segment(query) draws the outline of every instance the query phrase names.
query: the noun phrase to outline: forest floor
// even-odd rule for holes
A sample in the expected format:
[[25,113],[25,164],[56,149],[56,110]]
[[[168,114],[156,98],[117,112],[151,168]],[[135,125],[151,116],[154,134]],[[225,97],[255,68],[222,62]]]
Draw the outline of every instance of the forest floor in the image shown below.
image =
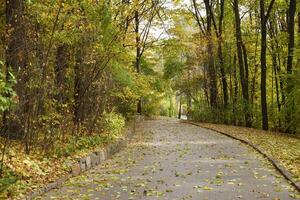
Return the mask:
[[197,123],[202,127],[207,128],[228,134],[246,141],[251,143],[257,146],[267,155],[279,162],[286,169],[292,174],[294,175],[294,180],[300,182],[300,138],[287,134],[280,133],[276,132],[266,131],[250,128],[235,126],[219,124],[203,123]]
[[[112,137],[105,133],[100,134],[89,135],[78,137],[70,135],[66,135],[64,140],[57,139],[52,142],[53,148],[46,148],[48,152],[42,149],[37,147],[33,149],[30,154],[24,154],[24,145],[18,140],[11,140],[7,148],[4,163],[3,175],[0,178],[0,199],[14,199],[17,197],[21,197],[29,192],[41,187],[48,183],[52,182],[67,174],[70,170],[70,166],[69,164],[81,157],[114,141],[116,138]],[[0,144],[3,144],[5,139],[0,136]]]
[[132,143],[123,151],[117,154],[111,159],[80,176],[72,178],[61,187],[46,194],[38,199],[84,199],[123,200],[162,199],[166,200],[209,199],[261,199],[284,200],[300,197],[294,192],[294,188],[279,174],[267,160],[251,148],[240,142],[213,131],[188,124],[182,123],[178,120],[172,119],[157,119],[144,121],[138,128]]

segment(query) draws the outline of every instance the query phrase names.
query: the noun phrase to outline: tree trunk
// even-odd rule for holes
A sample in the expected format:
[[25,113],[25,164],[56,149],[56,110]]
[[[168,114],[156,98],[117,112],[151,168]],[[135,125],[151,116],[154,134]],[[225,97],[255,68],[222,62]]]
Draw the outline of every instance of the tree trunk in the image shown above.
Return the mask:
[[239,4],[238,0],[234,0],[233,6],[234,6],[235,21],[236,27],[236,38],[237,48],[238,60],[240,75],[240,79],[242,88],[243,102],[244,111],[246,126],[250,128],[252,124],[250,115],[251,117],[249,106],[248,76],[248,67],[246,49],[243,43],[241,31],[241,21],[239,11]]
[[179,102],[178,115],[178,119],[181,119],[182,113],[182,108],[181,97],[180,95]]
[[[298,48],[300,48],[300,38],[299,40],[300,36],[300,10],[298,13]],[[300,65],[300,56],[298,55],[297,59],[297,63],[296,67],[298,68]]]
[[236,70],[236,55],[234,55],[233,64],[234,67],[233,72],[234,83],[234,87],[233,102],[232,101],[233,105],[233,124],[236,125],[237,125],[236,112],[236,108],[238,97],[238,82]]
[[[256,84],[258,69],[259,65],[257,63],[257,59],[259,39],[259,31],[256,27],[258,26],[259,22],[255,21],[256,22],[254,27],[252,28],[256,28],[255,35],[256,33],[255,46],[254,59],[253,63],[254,67],[253,74],[251,82],[251,87],[250,91],[251,95],[250,99],[251,103],[251,108],[253,111],[254,107],[254,100],[256,92]],[[255,16],[259,15],[258,14],[258,10],[256,8],[255,10]]]
[[[189,91],[187,95],[186,93],[187,101],[187,117],[189,117],[189,115],[192,109],[192,100],[191,91]],[[188,70],[188,82],[190,86],[191,76],[191,70]]]
[[[295,20],[296,4],[296,0],[290,0],[290,2],[288,12],[288,48],[287,67],[287,97],[289,97],[289,94],[292,92],[293,88],[293,84],[291,81],[291,76],[293,68],[293,61],[295,42]],[[291,132],[293,129],[292,125],[293,105],[294,104],[292,99],[290,97],[290,99],[287,103],[285,116],[286,126],[286,132]]]
[[210,100],[210,104],[213,109],[217,108],[217,80],[215,66],[214,59],[213,46],[212,29],[211,31],[212,21],[211,11],[210,5],[210,1],[208,0],[204,0],[207,17],[207,34],[208,44],[207,48],[208,58],[208,68],[209,78]]
[[82,110],[81,108],[83,103],[82,101],[83,97],[82,92],[83,94],[82,77],[82,72],[83,56],[82,49],[77,49],[76,56],[76,62],[74,68],[74,119],[73,117],[74,124],[77,130],[76,131],[77,135],[80,131],[80,123],[83,121]]
[[56,96],[57,99],[60,104],[64,103],[66,101],[65,88],[65,79],[66,71],[68,64],[68,47],[66,44],[62,44],[57,47],[56,56],[55,75],[55,81],[58,92],[58,93]]
[[223,39],[223,29],[222,31],[224,12],[224,0],[221,0],[220,8],[220,12],[218,32],[218,54],[220,66],[221,77],[223,88],[223,92],[224,108],[226,109],[228,106],[228,86],[227,82],[225,69],[224,62],[222,47]]
[[[137,73],[141,73],[141,45],[139,29],[140,22],[139,17],[139,12],[137,11],[135,11],[135,24],[136,46],[136,58],[135,65]],[[137,112],[138,114],[142,114],[142,97],[139,98],[137,105]]]
[[272,62],[275,78],[276,95],[276,98],[278,110],[279,113],[281,110],[281,106],[280,97],[279,90],[278,75],[277,71],[278,67],[277,59],[275,53],[274,54],[275,48],[273,46],[273,44],[271,48],[272,50]]
[[266,66],[266,51],[267,45],[266,40],[267,34],[266,25],[266,21],[264,11],[264,5],[263,1],[265,0],[260,0],[261,4],[261,102],[262,122],[262,129],[264,130],[268,130],[268,120],[267,105],[266,86],[266,75],[267,71]]
[[207,63],[204,63],[203,72],[203,77],[204,91],[205,97],[207,104],[207,106],[210,106],[209,96],[208,92],[208,88],[207,73]]
[[12,68],[14,75],[17,77],[20,71],[24,69],[27,61],[27,57],[25,47],[25,35],[24,12],[24,8],[25,4],[24,0],[6,0],[6,23],[7,29],[6,31],[7,37],[6,61],[8,66]]
[[[6,0],[6,27],[5,42],[7,47],[5,51],[6,67],[6,78],[9,83],[11,77],[10,77],[8,72],[11,71],[14,75],[16,77],[17,83],[14,88],[19,98],[19,105],[16,111],[17,113],[14,114],[15,118],[10,118],[9,120],[3,119],[6,124],[3,126],[9,126],[7,131],[14,133],[16,137],[21,137],[25,136],[26,132],[24,126],[26,115],[28,112],[28,106],[29,102],[27,98],[28,98],[28,94],[26,92],[26,87],[29,76],[26,72],[26,68],[28,57],[26,50],[26,30],[24,17],[25,7],[25,0]],[[4,119],[10,114],[6,111],[3,117]]]
[[[276,36],[277,36],[275,30],[277,28],[274,28],[274,22],[273,24],[271,20],[269,24],[270,33],[270,37],[272,41],[270,46],[271,50],[272,64],[275,78],[275,82],[276,98],[277,106],[279,114],[281,112],[281,108],[280,93],[279,91],[278,70],[280,67],[278,63],[277,55],[279,55],[275,52],[278,51],[278,50],[275,45],[277,43]],[[280,124],[279,122],[279,127],[281,127],[281,122]],[[278,121],[280,122],[280,120]]]
[[266,15],[265,12],[265,4],[264,0],[260,0],[260,8],[261,28],[261,102],[262,122],[262,129],[264,130],[268,130],[268,120],[267,101],[266,81],[267,75],[266,57],[267,43],[267,21],[271,10],[274,3],[274,0],[272,0],[268,8],[267,13]]

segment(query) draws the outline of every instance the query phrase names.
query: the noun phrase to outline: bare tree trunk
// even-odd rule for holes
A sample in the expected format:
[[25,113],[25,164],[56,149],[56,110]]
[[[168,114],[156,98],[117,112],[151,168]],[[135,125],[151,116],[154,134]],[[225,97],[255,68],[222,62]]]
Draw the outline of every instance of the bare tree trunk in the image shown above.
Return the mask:
[[[140,23],[139,16],[139,12],[137,11],[135,11],[135,29],[136,39],[136,58],[135,65],[137,73],[141,73],[141,45],[140,32],[139,27]],[[142,97],[139,98],[137,105],[137,112],[138,114],[142,114]]]
[[208,64],[204,63],[203,74],[204,74],[204,78],[203,83],[204,81],[203,85],[204,83],[204,92],[206,101],[208,106],[210,106],[209,96],[208,92],[207,73],[207,65]]
[[[8,72],[12,71],[17,80],[17,83],[14,88],[19,98],[19,106],[16,114],[14,119],[10,118],[9,120],[3,119],[7,123],[3,126],[9,126],[8,131],[16,134],[16,137],[23,137],[26,133],[23,123],[25,122],[26,114],[28,111],[28,95],[26,92],[26,84],[28,80],[28,75],[25,73],[27,64],[28,57],[26,49],[26,32],[24,16],[25,8],[25,0],[7,0],[6,3],[6,31],[5,40],[7,48],[6,49],[6,78],[9,83],[10,79],[10,76]],[[4,118],[5,118],[10,114],[7,112],[5,112]]]
[[[291,81],[291,76],[293,68],[293,61],[295,42],[295,20],[296,4],[296,0],[290,0],[290,2],[288,12],[288,47],[287,68],[287,92],[287,96],[289,99],[289,94],[292,92],[293,88],[293,84]],[[285,116],[286,126],[286,132],[292,132],[294,128],[293,127],[292,119],[294,103],[292,99],[290,97],[290,99],[287,103]]]
[[240,79],[242,88],[243,102],[244,112],[246,125],[247,127],[251,127],[252,123],[249,105],[248,76],[248,67],[246,49],[243,43],[241,31],[241,21],[239,11],[239,4],[238,0],[234,0],[233,6],[234,8],[235,17],[236,29],[236,36],[237,48],[238,60],[240,75]]
[[[256,84],[258,69],[259,65],[257,63],[258,46],[259,42],[259,31],[257,27],[258,27],[259,22],[255,21],[255,25],[256,26],[252,27],[256,29],[255,49],[254,56],[254,61],[253,63],[254,67],[253,74],[251,82],[251,90],[250,88],[251,97],[250,97],[252,112],[254,108],[254,99],[256,92]],[[258,11],[255,7],[255,16],[258,16]]]
[[178,115],[178,119],[181,119],[182,113],[182,104],[181,100],[182,102],[181,97],[180,95],[179,102]]
[[[191,112],[192,108],[192,102],[191,91],[189,91],[187,95],[186,93],[187,101],[187,117],[189,117],[189,113]],[[191,80],[191,72],[192,71],[188,70],[188,80],[189,84]]]
[[264,0],[260,0],[260,8],[261,28],[261,101],[262,121],[262,129],[264,130],[268,130],[268,120],[267,101],[267,94],[266,85],[267,71],[266,60],[267,40],[267,21],[272,8],[275,0],[272,0],[268,8],[267,13],[265,13],[265,4]]
[[223,24],[225,0],[221,0],[220,5],[220,15],[219,19],[218,36],[218,54],[220,66],[221,77],[223,88],[223,92],[224,108],[226,109],[228,106],[228,86],[227,82],[225,69],[224,62],[222,46],[223,40],[223,32],[222,28]]
[[6,24],[7,28],[6,32],[7,36],[6,41],[7,45],[6,54],[6,60],[8,67],[11,67],[15,76],[18,76],[19,72],[25,68],[27,60],[26,49],[25,50],[26,45],[24,17],[25,1],[23,0],[6,0]]
[[83,94],[82,85],[82,70],[83,58],[83,54],[82,49],[77,49],[76,56],[76,62],[74,68],[74,114],[73,119],[76,129],[77,129],[75,133],[78,134],[80,129],[80,124],[82,121],[82,108],[81,110],[82,104],[82,99],[83,97],[82,92]]
[[282,111],[281,110],[281,106],[280,97],[279,90],[278,75],[277,71],[278,67],[277,59],[275,53],[274,54],[275,49],[274,49],[273,45],[271,45],[272,47],[271,46],[272,52],[272,63],[275,77],[276,97],[278,112]]
[[236,125],[237,125],[236,112],[236,106],[238,98],[238,82],[236,68],[236,55],[234,55],[233,65],[234,67],[233,71],[234,83],[234,87],[233,102],[233,124]]
[[[281,105],[279,89],[278,72],[278,70],[280,67],[277,61],[278,61],[277,56],[276,50],[277,50],[275,45],[277,41],[276,40],[276,35],[274,25],[271,20],[270,22],[270,28],[269,26],[270,32],[270,37],[272,41],[275,40],[273,41],[275,42],[271,42],[270,49],[271,47],[271,52],[272,62],[273,68],[275,81],[276,99],[278,111],[280,114],[281,110]],[[281,128],[281,123],[279,119],[279,125]]]
[[[300,10],[298,13],[298,38],[300,38]],[[297,68],[300,67],[300,56],[298,56],[297,59],[297,65],[296,66]],[[298,48],[300,48],[300,39],[298,39]]]
[[56,52],[56,56],[55,75],[55,80],[56,86],[58,90],[57,99],[60,104],[65,102],[66,101],[65,88],[65,82],[66,70],[68,66],[68,47],[66,44],[62,44],[58,46]]
[[213,109],[217,108],[217,80],[215,66],[213,49],[213,45],[212,30],[211,31],[212,23],[212,16],[210,4],[210,0],[204,0],[207,18],[207,34],[208,44],[207,48],[208,58],[208,69],[210,84],[209,83],[210,95],[210,104]]
[[[267,71],[266,64],[266,45],[267,47],[266,40],[267,35],[266,24],[266,20],[264,16],[264,8],[265,7],[261,8],[261,101],[262,121],[262,129],[264,130],[268,130],[268,118],[267,107],[266,80],[266,75]],[[265,0],[259,0],[262,2]],[[261,3],[261,5],[264,5],[264,3]]]

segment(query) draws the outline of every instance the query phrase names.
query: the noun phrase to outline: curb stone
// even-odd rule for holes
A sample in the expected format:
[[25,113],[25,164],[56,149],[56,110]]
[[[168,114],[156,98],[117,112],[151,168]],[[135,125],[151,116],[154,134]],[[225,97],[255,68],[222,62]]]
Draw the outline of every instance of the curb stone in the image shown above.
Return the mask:
[[202,127],[201,125],[195,122],[189,121],[185,121],[181,120],[182,123],[190,124],[193,125],[219,133],[231,138],[239,141],[251,147],[266,158],[275,168],[276,170],[280,172],[281,175],[293,186],[294,186],[297,191],[300,192],[300,183],[292,179],[293,175],[288,171],[277,161],[270,157],[266,154],[257,146],[247,141],[237,137],[231,135],[224,132],[215,130],[211,128]]
[[128,127],[125,130],[124,138],[121,138],[103,148],[89,154],[76,160],[78,161],[70,164],[69,165],[71,169],[68,174],[63,176],[55,181],[44,186],[26,195],[21,199],[27,200],[31,200],[48,192],[53,189],[58,188],[64,184],[69,178],[76,176],[102,163],[106,160],[110,158],[116,153],[122,149],[127,146],[132,139],[135,131],[136,122],[140,122],[144,120],[142,116],[135,116],[134,122]]

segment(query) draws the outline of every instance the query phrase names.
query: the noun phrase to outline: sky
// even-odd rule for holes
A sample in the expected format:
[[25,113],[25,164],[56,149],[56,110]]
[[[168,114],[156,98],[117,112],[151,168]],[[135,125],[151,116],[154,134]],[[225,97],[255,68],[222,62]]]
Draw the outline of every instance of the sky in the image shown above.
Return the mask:
[[[173,21],[167,20],[169,21],[164,21],[164,27],[160,26],[153,26],[150,31],[150,34],[155,38],[166,39],[170,38],[170,36],[166,31],[173,25],[172,22]],[[168,10],[173,10],[184,7],[190,6],[191,2],[191,0],[166,0],[162,6]]]

